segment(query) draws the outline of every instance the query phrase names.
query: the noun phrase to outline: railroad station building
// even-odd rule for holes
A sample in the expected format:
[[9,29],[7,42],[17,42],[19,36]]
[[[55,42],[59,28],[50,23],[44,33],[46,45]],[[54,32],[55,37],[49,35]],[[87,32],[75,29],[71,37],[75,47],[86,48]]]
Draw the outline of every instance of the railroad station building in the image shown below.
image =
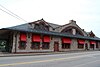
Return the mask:
[[0,29],[0,51],[5,52],[17,53],[24,52],[52,52],[56,51],[57,52],[61,51],[61,52],[65,51],[69,51],[84,50],[99,50],[100,48],[100,38],[97,37],[92,31],[88,32],[87,32],[83,29],[80,28],[76,23],[76,21],[72,20],[70,20],[68,24],[63,25],[59,25],[47,22],[43,19],[41,19],[39,20],[16,26],[5,28]]

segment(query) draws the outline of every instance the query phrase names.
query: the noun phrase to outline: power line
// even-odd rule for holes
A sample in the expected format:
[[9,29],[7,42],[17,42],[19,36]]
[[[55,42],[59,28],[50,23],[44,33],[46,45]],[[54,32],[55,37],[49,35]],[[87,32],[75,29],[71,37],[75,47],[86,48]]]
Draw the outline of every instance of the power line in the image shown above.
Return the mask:
[[[0,8],[0,10],[2,10],[4,12],[20,20],[20,19],[24,21],[27,22],[27,21],[17,15],[0,4],[0,5],[2,8]],[[5,10],[1,9],[4,8]],[[7,10],[6,12],[5,10]],[[8,12],[7,12],[8,11]]]
[[4,10],[0,8],[0,10],[16,18],[18,19],[20,19],[11,14]]

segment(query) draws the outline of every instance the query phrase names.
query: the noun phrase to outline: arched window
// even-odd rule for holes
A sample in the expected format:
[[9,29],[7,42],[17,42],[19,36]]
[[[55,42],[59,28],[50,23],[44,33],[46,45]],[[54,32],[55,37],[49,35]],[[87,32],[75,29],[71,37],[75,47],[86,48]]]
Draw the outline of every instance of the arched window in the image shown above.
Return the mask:
[[[60,32],[62,33],[73,34],[74,33],[75,35],[79,35],[84,36],[84,35],[81,30],[80,30],[76,27],[72,26],[68,26],[70,27],[67,27]],[[74,28],[74,31],[73,30]]]
[[45,22],[41,22],[37,24],[36,22],[34,29],[39,30],[49,31],[49,26],[44,23]]

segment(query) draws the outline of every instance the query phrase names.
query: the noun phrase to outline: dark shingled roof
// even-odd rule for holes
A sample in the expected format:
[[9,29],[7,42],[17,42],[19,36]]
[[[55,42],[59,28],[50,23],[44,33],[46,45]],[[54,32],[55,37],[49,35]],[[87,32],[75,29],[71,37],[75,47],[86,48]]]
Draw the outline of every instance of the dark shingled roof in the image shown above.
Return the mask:
[[[14,27],[2,28],[3,30],[22,31],[22,32],[41,33],[41,34],[48,34],[48,35],[62,36],[62,37],[81,38],[81,39],[88,39],[88,40],[97,40],[97,41],[100,41],[100,38],[98,38],[96,37],[96,38],[93,38],[88,36],[81,36],[81,35],[71,35],[71,34],[67,34],[67,33],[52,32],[52,31],[43,31],[43,30],[36,30],[36,29],[33,29],[29,27],[29,24],[27,23],[26,24],[18,25],[18,26],[14,26]],[[52,23],[50,23],[51,26],[53,26],[53,24]],[[60,25],[57,25],[56,27]],[[54,24],[55,25],[55,24]]]
[[62,26],[60,25],[54,24],[52,23],[48,23],[51,27],[56,28]]
[[48,24],[49,26],[53,28],[53,29],[61,26],[61,25],[56,24],[48,22],[46,22],[42,17],[42,19],[32,22],[29,24],[36,23],[43,22]]

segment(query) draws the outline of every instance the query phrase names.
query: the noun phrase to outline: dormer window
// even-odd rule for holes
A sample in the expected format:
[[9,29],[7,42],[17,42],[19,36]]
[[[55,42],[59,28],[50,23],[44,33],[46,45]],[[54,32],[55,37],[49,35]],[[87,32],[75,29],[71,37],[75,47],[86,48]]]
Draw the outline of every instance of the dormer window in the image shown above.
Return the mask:
[[90,36],[91,37],[95,37],[95,35],[91,33]]
[[72,29],[67,29],[69,30],[63,30],[62,33],[72,34]]
[[34,30],[35,29],[39,29],[39,24],[35,24]]
[[78,31],[76,31],[76,35],[80,35],[83,36],[83,34]]
[[91,31],[89,34],[90,37],[95,37],[95,34]]
[[40,24],[35,24],[35,25],[34,29],[39,30],[49,31],[49,26],[46,25],[42,23],[38,23]]
[[75,35],[76,35],[76,29],[72,29],[72,34]]
[[47,32],[48,30],[49,32],[49,26],[45,26]]
[[79,29],[78,28],[73,26],[68,26],[70,27],[67,27],[60,32],[65,33],[75,35],[79,35],[84,36],[83,32]]

